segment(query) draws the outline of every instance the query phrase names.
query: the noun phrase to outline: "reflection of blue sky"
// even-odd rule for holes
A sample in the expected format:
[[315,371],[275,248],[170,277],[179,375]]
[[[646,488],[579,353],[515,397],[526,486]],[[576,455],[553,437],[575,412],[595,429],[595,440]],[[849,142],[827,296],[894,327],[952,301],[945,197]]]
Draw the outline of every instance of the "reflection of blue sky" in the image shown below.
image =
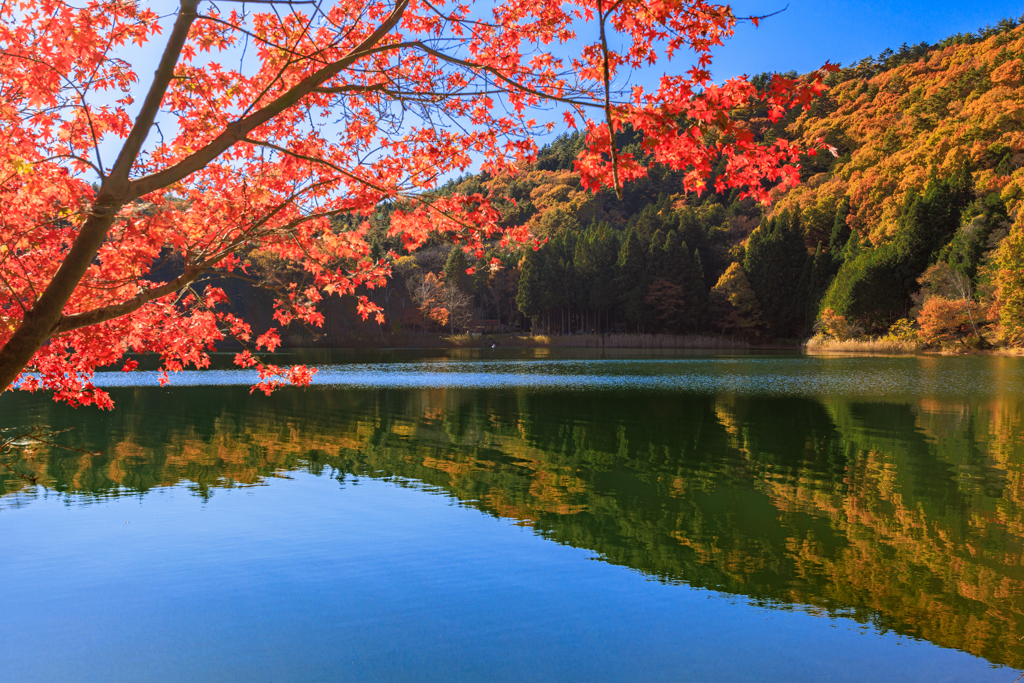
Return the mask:
[[957,681],[1008,683],[1018,674],[974,656],[820,611],[771,603],[757,604],[743,596],[656,581],[638,571],[600,561],[597,553],[549,541],[509,520],[482,514],[415,482],[315,476],[297,471],[258,488],[222,489],[201,505],[184,487],[164,489],[158,495],[107,499],[100,505],[81,505],[75,497],[47,496],[4,518],[4,539],[16,551],[0,554],[0,571],[8,584],[0,638],[5,645],[4,680],[203,681],[658,681],[772,682]]

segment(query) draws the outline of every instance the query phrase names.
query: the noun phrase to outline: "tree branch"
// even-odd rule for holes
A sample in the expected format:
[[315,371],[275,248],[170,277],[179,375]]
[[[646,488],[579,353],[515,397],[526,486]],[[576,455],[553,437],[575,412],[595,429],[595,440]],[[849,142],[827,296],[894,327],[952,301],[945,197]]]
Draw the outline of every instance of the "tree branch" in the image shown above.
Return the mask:
[[294,105],[303,97],[313,92],[315,88],[368,54],[399,22],[409,4],[409,0],[399,0],[391,14],[379,27],[343,58],[320,69],[304,79],[289,90],[261,109],[231,124],[220,134],[203,147],[171,167],[143,177],[131,183],[128,195],[131,200],[177,182],[203,168],[231,146],[244,139],[248,133]]
[[[57,335],[92,325],[99,324],[132,313],[151,301],[173,293],[189,285],[216,265],[247,240],[252,238],[254,233],[296,198],[297,194],[293,194],[217,252],[196,265],[186,267],[182,275],[163,285],[147,290],[124,302],[79,313],[63,316],[52,334]],[[297,218],[289,222],[286,227],[293,228],[303,223],[320,218],[337,214],[337,211],[326,211]]]
[[598,0],[598,6],[600,37],[603,59],[604,107],[609,136],[609,146],[612,168],[613,182],[616,195],[619,200],[623,201],[623,192],[619,176],[618,154],[615,141],[610,94],[610,77],[609,50],[606,35],[605,25],[607,14],[602,12],[602,0]]
[[173,76],[176,64],[197,14],[198,0],[182,0],[180,10],[138,116],[109,175],[104,180],[91,211],[62,263],[42,294],[22,320],[20,325],[0,351],[0,392],[7,389],[53,332],[60,319],[64,307],[81,281],[103,243],[110,227],[127,199],[130,172],[160,108],[164,94]]

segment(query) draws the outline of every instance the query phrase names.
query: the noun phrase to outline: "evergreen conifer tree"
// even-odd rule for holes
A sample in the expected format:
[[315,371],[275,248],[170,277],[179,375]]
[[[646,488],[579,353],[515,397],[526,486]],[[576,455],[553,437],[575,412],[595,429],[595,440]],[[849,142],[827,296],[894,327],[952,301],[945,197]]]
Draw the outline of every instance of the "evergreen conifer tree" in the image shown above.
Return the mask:
[[764,223],[752,234],[747,246],[743,268],[760,304],[770,335],[776,337],[793,337],[802,334],[806,310],[807,292],[809,276],[808,263],[809,259],[798,215],[785,211],[778,216]]
[[694,248],[692,267],[689,272],[686,285],[690,309],[686,322],[686,331],[696,332],[704,329],[707,316],[707,307],[708,291],[705,284],[705,275],[702,260],[699,249]]
[[466,272],[469,267],[468,261],[465,253],[459,245],[455,245],[450,252],[443,270],[445,282],[451,284],[458,286],[463,292],[469,293],[473,291],[472,278]]
[[646,286],[646,268],[647,264],[646,253],[637,231],[634,229],[629,231],[619,253],[616,282],[619,293],[619,302],[629,323],[639,331],[646,320],[645,310]]
[[534,329],[541,310],[541,301],[542,295],[541,291],[540,272],[542,265],[540,252],[535,250],[527,251],[520,264],[520,273],[518,290],[516,298],[516,306],[522,313],[531,319]]
[[609,316],[613,313],[618,303],[618,279],[609,275],[616,273],[619,248],[618,238],[607,222],[598,224],[590,237],[594,276],[590,290],[589,307],[599,315],[604,314],[604,327],[597,325],[598,329],[606,329],[609,324]]

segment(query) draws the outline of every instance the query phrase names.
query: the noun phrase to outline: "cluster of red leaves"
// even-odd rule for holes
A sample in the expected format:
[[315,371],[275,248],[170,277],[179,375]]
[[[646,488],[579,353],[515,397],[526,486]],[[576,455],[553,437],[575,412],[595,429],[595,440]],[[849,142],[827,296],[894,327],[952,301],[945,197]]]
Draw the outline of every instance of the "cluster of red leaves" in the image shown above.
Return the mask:
[[[370,259],[365,220],[358,229],[338,229],[337,216],[367,215],[384,202],[397,204],[391,229],[412,250],[434,233],[445,233],[479,256],[487,239],[510,245],[532,239],[524,227],[506,228],[486,195],[436,197],[438,182],[477,163],[485,172],[509,172],[537,151],[532,135],[554,124],[538,125],[529,112],[552,102],[564,103],[570,125],[582,121],[589,131],[588,148],[577,164],[588,189],[640,177],[646,170],[636,158],[613,154],[608,127],[631,126],[642,133],[651,162],[687,170],[687,188],[699,192],[717,159],[727,159],[716,190],[737,187],[764,201],[767,184],[792,185],[798,149],[781,141],[764,146],[731,118],[735,108],[767,103],[772,116],[808,102],[821,88],[820,78],[801,83],[778,80],[763,94],[741,78],[718,86],[709,80],[710,49],[732,34],[735,18],[727,6],[698,1],[519,0],[492,5],[440,0],[343,0],[255,5],[262,11],[221,13],[213,3],[199,2],[196,17],[180,24],[196,0],[183,1],[175,27],[140,0],[94,0],[81,9],[56,0],[25,0],[0,4],[0,362],[15,331],[34,314],[38,300],[91,220],[111,211],[114,217],[54,324],[21,377],[20,388],[52,390],[60,401],[110,407],[110,398],[89,381],[97,368],[123,361],[125,353],[157,353],[166,372],[209,365],[209,351],[227,335],[270,352],[281,343],[277,327],[255,334],[248,324],[225,311],[227,296],[207,279],[244,274],[246,254],[260,252],[299,265],[314,284],[279,295],[273,316],[277,325],[324,323],[317,305],[328,295],[354,295],[360,286],[379,286],[389,274],[389,262]],[[140,131],[147,144],[129,155],[130,172],[125,186],[110,191],[109,149],[133,135],[133,103],[152,86],[139,81],[123,50],[179,29],[186,31],[171,78],[159,88],[157,126]],[[682,75],[666,74],[657,90],[610,99],[604,75],[664,63],[682,50],[690,50],[696,64]],[[311,381],[311,370],[270,366],[246,350],[236,362],[259,370],[261,390]],[[364,297],[358,312],[381,320],[380,311]],[[580,42],[574,59],[558,57]],[[611,112],[592,121],[585,111]]]
[[[711,83],[708,71],[694,69],[686,76],[664,77],[657,92],[645,93],[640,87],[634,88],[633,103],[615,108],[612,115],[613,126],[617,133],[628,125],[643,135],[643,147],[651,162],[686,172],[683,183],[686,191],[700,194],[707,189],[705,183],[715,165],[724,159],[724,169],[715,179],[714,192],[741,189],[740,198],[749,196],[764,204],[770,203],[770,190],[784,190],[799,184],[799,160],[801,155],[817,151],[782,139],[766,144],[759,140],[742,119],[735,118],[735,112],[766,106],[770,120],[778,121],[788,109],[808,106],[811,100],[824,91],[823,77],[838,67],[827,64],[804,82],[777,76],[767,90],[759,91],[745,79],[732,79],[719,86]],[[607,124],[587,121],[587,149],[575,163],[586,188],[593,190],[609,185],[613,174],[613,158]],[[645,176],[648,168],[631,154],[618,154],[618,177],[624,182]]]

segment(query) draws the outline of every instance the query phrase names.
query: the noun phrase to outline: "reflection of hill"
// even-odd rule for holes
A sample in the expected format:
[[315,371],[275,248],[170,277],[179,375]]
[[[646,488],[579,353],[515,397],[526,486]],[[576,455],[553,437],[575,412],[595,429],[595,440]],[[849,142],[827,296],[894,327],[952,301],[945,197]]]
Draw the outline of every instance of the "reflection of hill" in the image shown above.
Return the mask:
[[[58,490],[104,497],[188,481],[204,496],[217,487],[256,483],[276,473],[298,469],[421,482],[491,514],[517,519],[551,540],[597,551],[607,560],[668,581],[681,581],[777,604],[798,604],[839,612],[1018,667],[1024,666],[1017,636],[1024,634],[1024,533],[1020,404],[999,400],[959,406],[925,399],[916,405],[787,398],[496,391],[294,391],[266,399],[248,396],[246,388],[125,391],[115,396],[119,410],[103,416],[19,400],[20,413],[7,421],[78,424],[69,441],[104,454],[92,458],[67,451],[42,451],[16,464]],[[16,492],[23,481],[4,475],[0,485]]]

